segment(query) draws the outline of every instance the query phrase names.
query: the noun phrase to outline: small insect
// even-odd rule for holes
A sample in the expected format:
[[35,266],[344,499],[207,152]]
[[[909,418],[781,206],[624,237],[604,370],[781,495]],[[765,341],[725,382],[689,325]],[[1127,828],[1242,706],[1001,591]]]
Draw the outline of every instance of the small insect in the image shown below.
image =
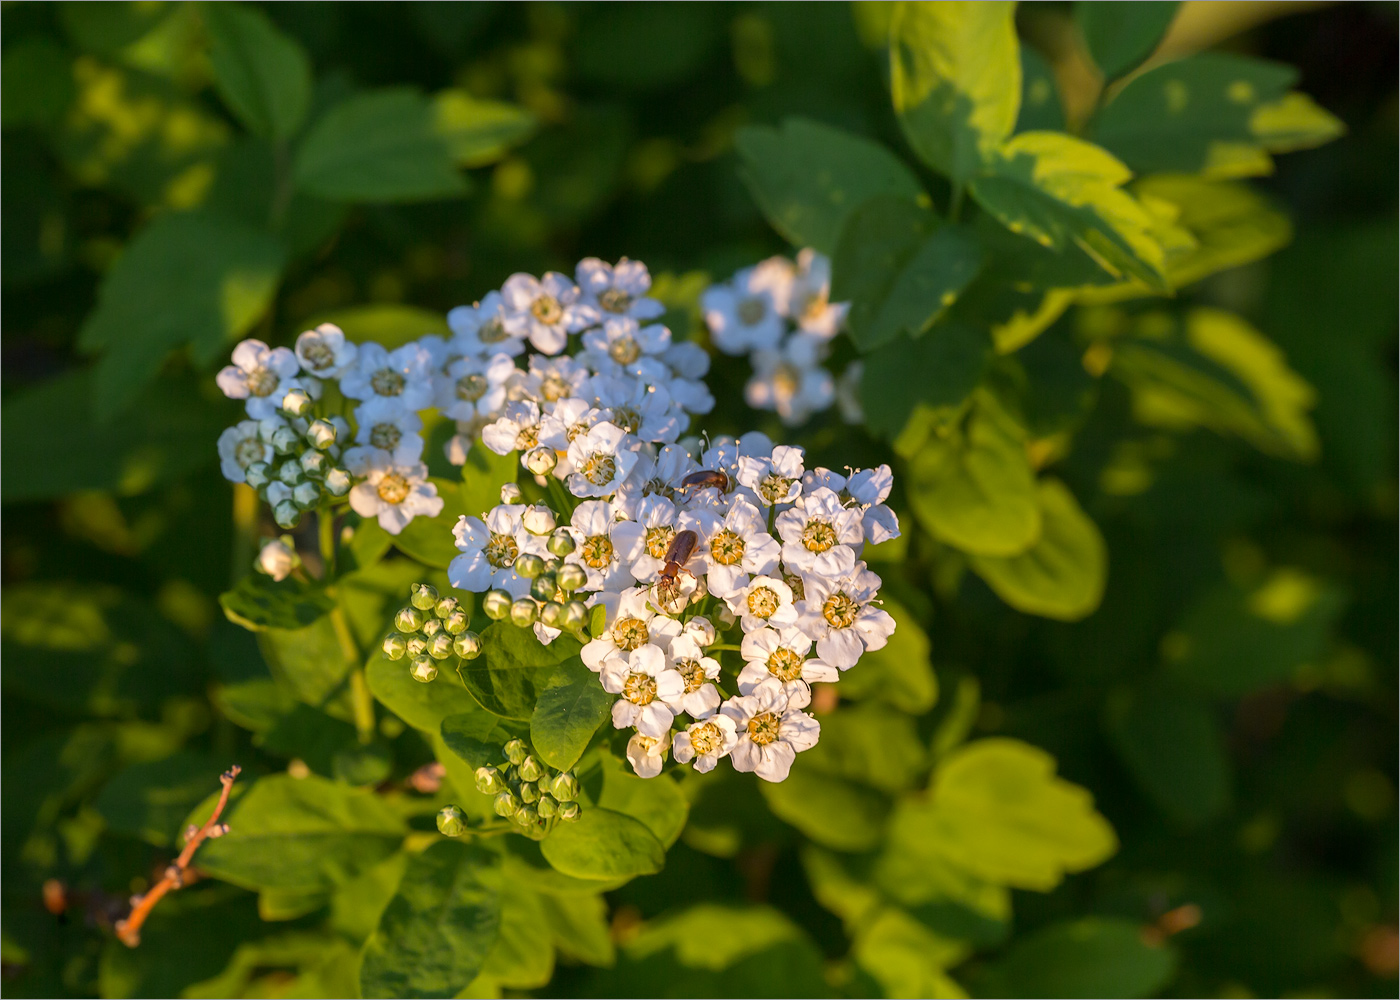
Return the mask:
[[682,530],[673,537],[665,555],[664,565],[658,576],[655,584],[657,597],[664,607],[669,607],[679,601],[682,596],[678,579],[680,573],[685,572],[693,577],[684,567],[698,545],[698,536],[694,530]]
[[686,476],[681,483],[680,490],[684,491],[692,489],[699,491],[713,486],[721,493],[728,493],[730,486],[730,479],[727,473],[722,470],[702,470]]

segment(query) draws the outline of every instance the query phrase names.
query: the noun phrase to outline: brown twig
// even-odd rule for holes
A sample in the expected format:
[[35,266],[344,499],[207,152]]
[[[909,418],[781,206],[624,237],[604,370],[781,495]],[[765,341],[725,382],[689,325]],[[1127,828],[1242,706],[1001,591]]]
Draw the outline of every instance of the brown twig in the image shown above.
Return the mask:
[[140,929],[151,912],[164,895],[187,884],[186,872],[196,850],[208,838],[216,838],[228,832],[228,825],[218,823],[219,818],[227,804],[233,784],[242,769],[235,764],[220,777],[222,792],[210,818],[197,830],[191,825],[187,832],[187,842],[176,860],[166,868],[162,879],[145,895],[132,897],[132,912],[127,918],[117,922],[115,926],[117,936],[127,947],[136,947],[140,942]]

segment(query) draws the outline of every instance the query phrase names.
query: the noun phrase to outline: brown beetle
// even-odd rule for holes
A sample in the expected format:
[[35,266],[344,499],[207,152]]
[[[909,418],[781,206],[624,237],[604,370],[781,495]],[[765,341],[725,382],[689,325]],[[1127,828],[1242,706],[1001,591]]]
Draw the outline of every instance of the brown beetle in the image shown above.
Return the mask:
[[692,489],[699,491],[713,486],[721,493],[727,493],[730,488],[730,478],[724,470],[703,470],[687,475],[682,481],[680,487],[681,492]]
[[655,586],[657,596],[663,606],[669,606],[678,601],[681,596],[678,578],[681,572],[690,572],[683,568],[698,544],[698,536],[694,530],[682,530],[673,537],[665,555],[665,563],[658,575]]

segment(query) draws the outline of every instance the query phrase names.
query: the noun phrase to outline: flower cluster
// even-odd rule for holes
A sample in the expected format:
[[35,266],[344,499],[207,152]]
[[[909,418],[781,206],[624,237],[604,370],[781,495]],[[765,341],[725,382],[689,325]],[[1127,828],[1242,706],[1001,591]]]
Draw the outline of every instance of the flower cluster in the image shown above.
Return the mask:
[[785,424],[796,427],[838,400],[848,419],[859,419],[853,384],[859,380],[858,361],[837,382],[823,363],[829,353],[830,343],[844,325],[848,304],[830,302],[831,261],[809,248],[799,253],[795,262],[779,255],[737,272],[727,282],[710,287],[700,296],[703,315],[715,347],[726,355],[748,355],[754,371],[744,390],[747,403],[755,409],[776,411]]
[[[876,599],[881,581],[862,560],[863,547],[898,536],[897,518],[885,503],[893,482],[888,465],[843,475],[824,468],[806,469],[804,452],[753,433],[740,439],[718,439],[694,456],[679,444],[639,451],[615,491],[596,499],[587,491],[568,497],[569,511],[518,502],[513,489],[483,518],[461,517],[455,532],[460,554],[449,567],[450,582],[461,589],[485,593],[481,608],[491,618],[533,628],[543,644],[567,630],[588,639],[580,655],[608,692],[618,695],[611,714],[615,728],[633,730],[626,754],[638,775],[658,775],[667,754],[704,772],[728,755],[736,768],[775,782],[785,778],[796,754],[816,744],[820,725],[806,712],[815,682],[836,682],[867,650],[883,647],[895,624]],[[722,664],[723,651],[737,652],[744,666]],[[592,638],[581,632],[591,618]]]
[[469,629],[469,615],[452,596],[439,599],[437,591],[431,585],[415,584],[411,590],[410,604],[398,610],[393,620],[395,630],[382,641],[383,653],[392,661],[409,657],[411,677],[426,684],[436,678],[438,670],[437,663],[454,656],[461,660],[474,660],[481,652],[481,638]]
[[543,839],[559,821],[571,822],[579,818],[581,807],[578,799],[580,784],[572,771],[554,772],[531,754],[523,740],[513,738],[500,751],[506,760],[498,765],[478,767],[475,772],[475,785],[481,793],[493,796],[493,808],[497,815],[514,821],[524,834],[536,840]]

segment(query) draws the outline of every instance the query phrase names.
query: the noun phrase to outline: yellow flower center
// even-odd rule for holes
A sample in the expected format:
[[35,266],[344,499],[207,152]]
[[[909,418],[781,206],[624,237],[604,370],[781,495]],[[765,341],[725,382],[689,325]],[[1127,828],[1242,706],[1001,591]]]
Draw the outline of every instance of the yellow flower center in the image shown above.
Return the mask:
[[512,535],[493,533],[484,549],[484,553],[490,564],[499,569],[512,566],[519,554],[519,547]]
[[538,425],[526,425],[520,427],[517,434],[516,443],[516,449],[522,451],[526,451],[534,447],[538,444]]
[[802,378],[801,370],[789,363],[784,362],[778,365],[772,376],[772,382],[775,394],[781,399],[790,400],[796,396],[800,390]]
[[537,320],[546,325],[554,325],[562,319],[564,310],[557,299],[549,295],[542,295],[534,301],[530,309]]
[[388,367],[377,370],[371,377],[370,381],[373,391],[379,396],[395,397],[401,395],[406,385],[406,380],[402,374]]
[[780,719],[776,713],[766,712],[755,716],[748,722],[748,732],[751,740],[760,746],[769,744],[779,739]]
[[690,741],[697,755],[702,756],[712,754],[722,750],[724,741],[723,734],[717,725],[712,722],[705,722],[690,731]]
[[685,683],[685,693],[691,693],[698,691],[707,679],[703,668],[698,660],[688,659],[676,662],[675,668],[681,675]]
[[823,605],[822,612],[826,621],[834,628],[849,628],[856,622],[861,607],[844,592],[838,592],[827,598]]
[[573,387],[566,379],[556,373],[549,373],[541,379],[541,396],[548,401],[557,401],[571,396]]
[[477,339],[484,343],[498,343],[507,339],[509,335],[499,317],[492,317],[480,326],[477,332]]
[[805,586],[800,574],[783,572],[782,575],[784,583],[786,583],[792,592],[794,601],[799,602],[805,600]]
[[597,486],[603,486],[613,481],[616,475],[617,468],[614,456],[605,454],[597,454],[589,457],[581,467],[580,471],[589,482]]
[[800,678],[802,669],[803,657],[793,650],[785,647],[781,647],[769,655],[766,666],[771,674],[786,682],[795,680]]
[[655,678],[649,675],[641,673],[631,673],[624,683],[623,695],[631,702],[638,705],[648,705],[656,699],[657,687]]
[[371,430],[369,437],[370,444],[374,447],[387,451],[393,451],[401,440],[402,432],[398,426],[392,423],[382,423],[374,426]]
[[482,374],[472,373],[463,376],[457,380],[455,390],[457,398],[463,401],[474,402],[482,398],[489,388],[489,383]]
[[585,564],[591,568],[601,569],[610,565],[614,556],[614,547],[608,535],[598,535],[587,537],[580,547],[580,557]]
[[770,506],[786,500],[792,480],[774,473],[769,473],[759,484],[758,493],[766,503]]
[[608,347],[608,353],[612,360],[623,365],[630,364],[636,361],[642,353],[641,348],[634,338],[629,335],[624,335],[611,342]]
[[265,397],[271,394],[278,386],[280,381],[277,375],[268,368],[260,366],[247,375],[247,383],[251,394],[258,397]]
[[647,529],[645,536],[645,543],[649,556],[663,560],[676,533],[674,528],[667,524]]
[[598,298],[599,306],[606,311],[616,314],[625,314],[633,301],[630,294],[618,288],[607,288]]
[[646,644],[649,640],[649,630],[645,621],[631,616],[618,619],[613,626],[612,635],[615,644],[621,651],[632,651]]
[[334,362],[334,352],[319,339],[311,339],[306,342],[302,349],[303,358],[316,370],[320,371],[332,366]]
[[741,301],[736,310],[739,319],[746,325],[751,326],[763,320],[767,313],[767,307],[761,299],[755,298],[751,298]]
[[409,495],[411,488],[407,480],[400,474],[391,472],[385,475],[378,483],[377,488],[378,495],[385,503],[396,504],[400,503]]
[[255,437],[248,437],[239,441],[234,450],[234,457],[239,466],[245,469],[253,463],[264,460],[266,455],[266,448],[262,441]]
[[745,552],[745,542],[738,534],[729,529],[723,529],[711,538],[711,551],[712,557],[717,564],[728,566],[735,565],[741,562]]
[[835,530],[830,523],[819,519],[812,519],[804,528],[801,535],[801,540],[804,546],[811,552],[822,553],[832,548],[838,542]]
[[781,602],[779,595],[769,587],[764,586],[752,590],[747,597],[747,607],[750,615],[767,620],[779,609]]
[[629,433],[636,433],[641,423],[641,415],[636,409],[629,407],[614,407],[611,412],[611,422]]

